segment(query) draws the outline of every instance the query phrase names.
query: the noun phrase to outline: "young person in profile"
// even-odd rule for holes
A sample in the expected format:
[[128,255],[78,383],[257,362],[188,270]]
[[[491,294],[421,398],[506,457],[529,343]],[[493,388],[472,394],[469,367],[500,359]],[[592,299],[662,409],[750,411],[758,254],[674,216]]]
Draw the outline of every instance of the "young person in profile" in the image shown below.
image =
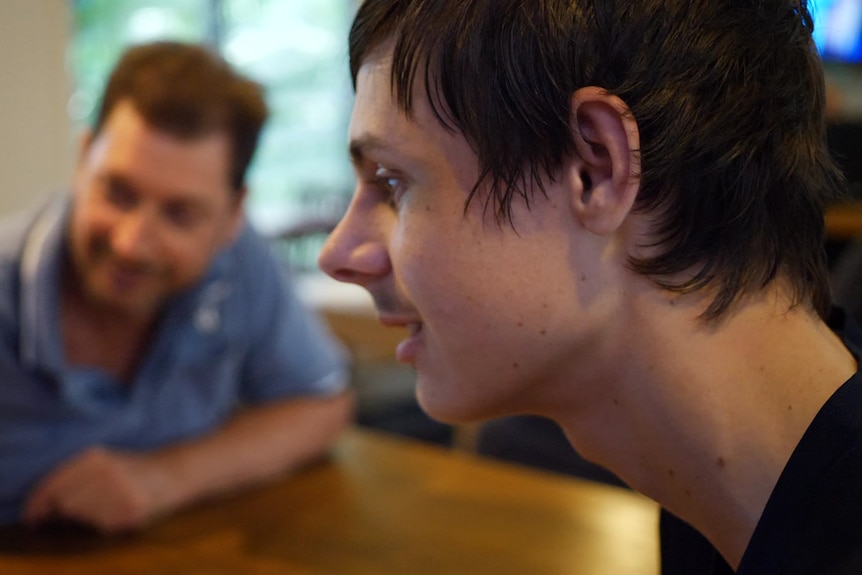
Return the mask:
[[724,1],[720,0],[364,0],[350,32],[351,65],[356,95],[349,137],[357,183],[350,207],[321,253],[320,266],[334,278],[363,286],[372,294],[383,324],[409,326],[411,336],[397,347],[398,357],[416,368],[418,401],[429,414],[444,421],[459,422],[519,413],[543,415],[557,421],[579,453],[607,468],[699,531],[709,543],[686,548],[683,528],[669,520],[663,566],[666,573],[829,574],[862,572],[862,384],[858,371],[859,338],[831,305],[824,249],[823,208],[841,193],[844,184],[824,145],[824,76],[812,38],[812,22],[805,0]]

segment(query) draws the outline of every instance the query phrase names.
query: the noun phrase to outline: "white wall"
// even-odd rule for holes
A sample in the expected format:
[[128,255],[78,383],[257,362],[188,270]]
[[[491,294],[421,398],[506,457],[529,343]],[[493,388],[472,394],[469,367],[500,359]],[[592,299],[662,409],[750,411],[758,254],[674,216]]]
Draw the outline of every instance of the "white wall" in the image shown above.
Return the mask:
[[74,163],[75,143],[66,107],[71,84],[66,65],[66,48],[71,28],[70,13],[67,0],[0,0],[0,214],[23,207],[67,184]]

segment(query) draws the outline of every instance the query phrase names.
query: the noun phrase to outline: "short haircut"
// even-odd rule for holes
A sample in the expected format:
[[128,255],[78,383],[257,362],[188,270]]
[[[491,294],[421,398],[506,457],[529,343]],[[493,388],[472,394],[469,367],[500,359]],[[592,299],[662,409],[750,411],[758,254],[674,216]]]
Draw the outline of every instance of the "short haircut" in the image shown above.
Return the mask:
[[763,288],[777,277],[786,278],[795,304],[805,304],[825,316],[830,306],[824,239],[823,209],[843,193],[844,183],[825,146],[825,92],[822,66],[812,39],[813,21],[803,0],[388,0],[364,0],[350,32],[350,60],[354,86],[360,66],[379,50],[393,48],[392,89],[399,105],[409,116],[413,108],[414,87],[422,88],[442,126],[462,133],[478,155],[481,175],[468,203],[484,184],[498,217],[509,217],[512,198],[527,195],[532,183],[542,189],[542,177],[557,175],[565,160],[576,154],[570,121],[572,93],[584,86],[599,86],[626,102],[638,124],[641,138],[639,190],[634,209],[655,216],[654,257],[630,259],[630,267],[669,291],[685,293],[708,288],[714,294],[703,318],[720,319],[741,296]]
[[182,139],[193,139],[223,131],[227,133],[231,144],[230,184],[234,190],[239,190],[244,186],[245,175],[255,151],[261,130],[269,114],[260,85],[235,72],[221,57],[203,46],[171,41],[160,41],[131,47],[123,54],[110,76],[93,126],[93,133],[98,133],[118,103],[128,100],[151,127]]

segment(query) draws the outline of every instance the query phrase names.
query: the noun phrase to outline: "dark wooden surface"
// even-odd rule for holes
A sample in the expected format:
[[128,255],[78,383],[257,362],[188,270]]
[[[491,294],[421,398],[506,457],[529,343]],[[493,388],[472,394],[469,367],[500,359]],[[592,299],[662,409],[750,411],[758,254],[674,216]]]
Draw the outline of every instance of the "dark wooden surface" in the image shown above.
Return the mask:
[[477,458],[473,455],[355,428],[344,436],[330,459],[263,488],[197,506],[134,534],[108,538],[70,526],[36,530],[17,527],[0,529],[0,572],[4,575],[57,574],[271,574],[428,575],[483,574],[654,575],[658,574],[657,507],[652,501],[628,491]]

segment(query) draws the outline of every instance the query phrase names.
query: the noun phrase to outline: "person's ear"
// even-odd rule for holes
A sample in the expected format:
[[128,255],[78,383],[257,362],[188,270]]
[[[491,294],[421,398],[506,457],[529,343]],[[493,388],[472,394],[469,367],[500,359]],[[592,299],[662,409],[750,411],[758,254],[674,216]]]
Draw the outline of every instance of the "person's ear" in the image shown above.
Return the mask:
[[232,243],[239,235],[243,229],[246,220],[245,215],[244,206],[247,195],[247,187],[244,185],[237,189],[231,189],[231,205],[230,228],[226,237],[226,245]]
[[571,166],[576,182],[572,199],[574,212],[585,229],[600,235],[612,233],[621,225],[632,208],[640,185],[640,165],[639,136],[637,123],[627,105],[618,97],[599,87],[585,87],[576,91],[571,98],[571,127],[577,155]]

